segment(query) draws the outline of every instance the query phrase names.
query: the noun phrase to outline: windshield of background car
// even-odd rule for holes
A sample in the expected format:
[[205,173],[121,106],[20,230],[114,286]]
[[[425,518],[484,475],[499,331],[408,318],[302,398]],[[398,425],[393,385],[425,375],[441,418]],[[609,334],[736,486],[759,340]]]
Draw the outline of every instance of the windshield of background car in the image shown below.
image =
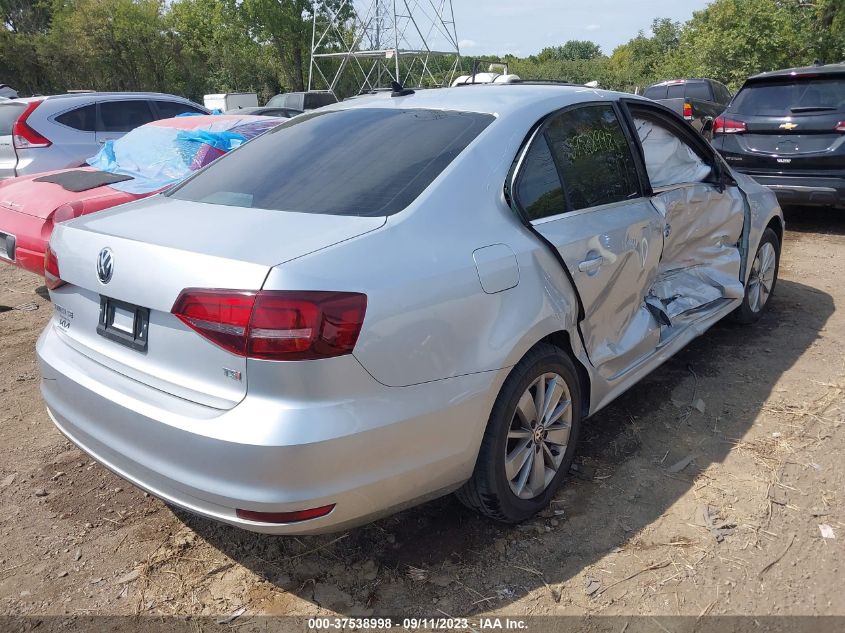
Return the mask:
[[315,113],[295,118],[221,159],[170,193],[173,198],[198,202],[296,212],[351,216],[385,216],[397,213],[414,201],[437,177],[494,119],[493,115],[466,112],[414,109],[378,109],[362,108]]
[[752,83],[743,88],[737,95],[730,107],[730,111],[739,114],[783,117],[802,112],[845,112],[845,77],[827,78],[800,78],[768,82]]

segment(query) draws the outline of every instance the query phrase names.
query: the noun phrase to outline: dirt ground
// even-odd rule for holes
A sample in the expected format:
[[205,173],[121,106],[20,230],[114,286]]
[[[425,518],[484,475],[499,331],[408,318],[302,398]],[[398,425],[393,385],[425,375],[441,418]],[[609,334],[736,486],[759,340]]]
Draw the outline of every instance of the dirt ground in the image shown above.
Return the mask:
[[798,210],[789,213],[780,279],[768,312],[754,328],[720,324],[585,424],[576,475],[569,478],[549,513],[517,528],[496,525],[474,515],[449,496],[345,534],[291,539],[256,535],[171,510],[95,464],[63,438],[50,421],[41,402],[34,343],[52,311],[37,278],[2,264],[0,273],[0,614],[132,614],[237,616],[240,623],[257,614],[313,615],[318,614],[432,616],[574,614],[676,615],[729,614],[776,615],[845,615],[845,309],[845,228],[845,213]]

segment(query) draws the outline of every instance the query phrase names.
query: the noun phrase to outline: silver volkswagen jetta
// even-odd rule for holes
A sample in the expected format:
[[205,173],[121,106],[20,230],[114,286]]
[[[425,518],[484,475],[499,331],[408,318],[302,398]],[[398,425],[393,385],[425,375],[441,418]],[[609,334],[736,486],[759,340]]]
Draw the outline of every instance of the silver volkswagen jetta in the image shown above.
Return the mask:
[[455,490],[466,504],[495,519],[513,523],[527,518],[548,504],[572,462],[580,426],[586,419],[729,313],[745,323],[757,320],[774,288],[784,224],[774,195],[726,166],[709,145],[677,116],[656,103],[628,95],[565,85],[478,85],[358,99],[299,117],[222,158],[170,192],[56,226],[44,265],[56,313],[38,341],[43,394],[53,421],[68,438],[112,471],[162,499],[207,517],[259,532],[293,534],[335,531]]

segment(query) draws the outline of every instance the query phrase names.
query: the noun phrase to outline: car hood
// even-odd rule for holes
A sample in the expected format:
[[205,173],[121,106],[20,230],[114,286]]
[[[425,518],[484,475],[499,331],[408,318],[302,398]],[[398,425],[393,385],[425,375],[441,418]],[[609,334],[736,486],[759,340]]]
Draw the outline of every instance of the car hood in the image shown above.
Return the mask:
[[157,195],[93,215],[81,217],[68,223],[68,227],[140,243],[266,266],[274,266],[308,254],[377,229],[386,223],[386,217],[367,217],[315,214],[230,206],[188,201]]
[[[80,170],[76,168],[23,176],[0,182],[0,206],[27,215],[43,219],[49,218],[53,212],[64,205],[72,205],[73,211],[68,212],[66,219],[93,210],[103,209],[137,199],[137,195],[121,192],[106,185],[81,192],[72,192],[55,183],[47,182],[36,182],[35,179],[46,175]],[[95,171],[89,168],[81,168],[88,171]]]

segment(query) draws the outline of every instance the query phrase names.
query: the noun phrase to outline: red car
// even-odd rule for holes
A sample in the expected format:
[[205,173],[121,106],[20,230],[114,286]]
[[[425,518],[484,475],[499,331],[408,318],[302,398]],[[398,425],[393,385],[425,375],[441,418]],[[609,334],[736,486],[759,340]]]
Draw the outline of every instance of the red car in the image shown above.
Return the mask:
[[156,121],[137,128],[115,142],[107,141],[102,150],[83,167],[49,172],[0,181],[0,260],[43,275],[45,250],[55,224],[158,193],[242,143],[280,124],[285,120],[272,117],[241,115],[205,115],[180,117]]

